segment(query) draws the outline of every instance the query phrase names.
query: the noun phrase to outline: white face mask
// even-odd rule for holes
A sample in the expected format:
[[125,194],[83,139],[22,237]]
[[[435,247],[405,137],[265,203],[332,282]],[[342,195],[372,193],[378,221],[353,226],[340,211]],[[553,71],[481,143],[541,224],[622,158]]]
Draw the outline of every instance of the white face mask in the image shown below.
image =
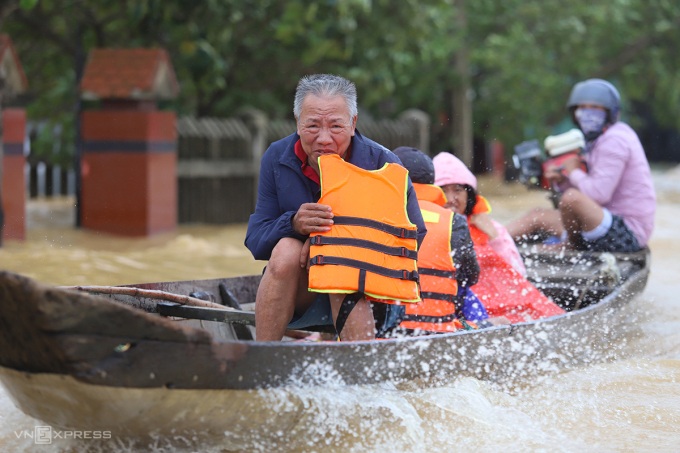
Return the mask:
[[592,140],[598,137],[603,131],[605,125],[607,114],[605,110],[594,108],[577,108],[575,111],[575,117],[582,132],[584,133],[586,140]]

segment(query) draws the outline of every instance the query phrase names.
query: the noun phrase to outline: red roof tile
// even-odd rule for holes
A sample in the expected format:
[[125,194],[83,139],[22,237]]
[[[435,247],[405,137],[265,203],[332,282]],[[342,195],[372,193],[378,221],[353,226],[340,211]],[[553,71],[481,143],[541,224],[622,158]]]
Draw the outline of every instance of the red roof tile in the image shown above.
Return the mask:
[[176,97],[179,91],[179,87],[167,52],[163,49],[95,49],[90,52],[80,87],[81,95],[84,99],[134,99],[138,100],[159,99],[170,99]]
[[11,38],[5,34],[0,34],[0,64],[3,68],[6,75],[6,82],[11,93],[17,94],[22,93],[28,89],[28,82],[13,45]]

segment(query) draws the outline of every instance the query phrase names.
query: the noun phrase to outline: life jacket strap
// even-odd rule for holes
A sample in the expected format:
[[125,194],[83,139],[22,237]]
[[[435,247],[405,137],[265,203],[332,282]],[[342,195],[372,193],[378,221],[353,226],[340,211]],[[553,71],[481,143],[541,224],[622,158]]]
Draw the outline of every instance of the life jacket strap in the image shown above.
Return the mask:
[[324,236],[319,235],[311,238],[310,244],[315,246],[332,245],[345,245],[358,247],[377,251],[387,255],[410,258],[410,259],[417,260],[417,251],[409,249],[405,247],[391,247],[368,240],[352,238],[344,238]]
[[440,277],[445,278],[455,278],[455,272],[453,271],[419,267],[418,270],[419,274],[424,275]]
[[375,229],[392,235],[400,238],[413,239],[417,239],[417,230],[398,227],[370,219],[347,216],[335,216],[333,219],[333,223],[339,225],[347,225],[362,226]]
[[457,302],[457,299],[455,295],[444,293],[433,292],[421,291],[421,299],[429,299],[442,300],[450,303],[455,306]]
[[418,322],[427,323],[437,324],[442,323],[449,323],[454,321],[458,319],[454,312],[448,315],[440,316],[431,316],[415,314],[405,314],[403,320],[406,321]]
[[339,337],[350,314],[358,302],[363,296],[363,294],[358,292],[356,293],[348,294],[343,300],[340,307],[335,323],[335,327],[338,337]]
[[309,260],[310,266],[315,265],[340,265],[359,269],[369,271],[373,273],[396,279],[409,280],[419,282],[419,275],[417,271],[399,270],[391,269],[362,261],[346,258],[331,256],[317,255]]

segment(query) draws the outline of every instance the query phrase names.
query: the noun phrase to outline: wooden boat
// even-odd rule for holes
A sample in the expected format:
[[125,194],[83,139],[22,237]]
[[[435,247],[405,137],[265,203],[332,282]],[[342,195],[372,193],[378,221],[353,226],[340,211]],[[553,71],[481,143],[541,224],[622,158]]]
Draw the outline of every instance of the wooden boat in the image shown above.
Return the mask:
[[[79,429],[111,429],[121,433],[175,428],[225,431],[224,427],[245,426],[248,419],[272,420],[267,404],[252,403],[253,399],[264,398],[262,389],[282,389],[399,383],[416,379],[433,384],[462,376],[499,381],[546,373],[607,359],[628,315],[623,307],[645,288],[650,264],[649,249],[633,254],[594,254],[548,250],[533,246],[523,250],[530,278],[539,289],[568,311],[562,315],[524,323],[435,335],[359,342],[309,341],[257,342],[250,337],[255,316],[248,309],[252,307],[260,276],[249,276],[209,280],[153,283],[116,287],[67,288],[44,285],[20,275],[0,271],[0,379],[17,406],[27,414],[56,427]],[[240,301],[241,309],[229,308]]]

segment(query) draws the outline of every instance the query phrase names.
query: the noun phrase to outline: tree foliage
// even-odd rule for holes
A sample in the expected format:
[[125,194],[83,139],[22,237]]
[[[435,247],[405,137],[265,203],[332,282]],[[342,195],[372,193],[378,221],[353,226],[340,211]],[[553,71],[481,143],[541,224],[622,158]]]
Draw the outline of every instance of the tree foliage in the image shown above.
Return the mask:
[[[486,140],[497,139],[509,144],[551,133],[565,116],[564,103],[574,82],[589,77],[609,78],[622,92],[625,118],[635,125],[642,121],[636,114],[643,111],[662,127],[680,129],[680,117],[673,114],[680,101],[680,63],[675,54],[680,44],[680,4],[670,0],[576,0],[566,3],[556,0],[401,0],[287,0],[205,0],[194,2],[179,0],[5,0],[0,7],[3,31],[12,37],[29,80],[31,94],[27,108],[31,119],[47,121],[72,130],[78,107],[78,83],[88,51],[96,47],[163,47],[169,51],[182,90],[174,106],[180,114],[204,116],[230,116],[244,106],[255,106],[275,117],[291,117],[293,89],[301,75],[316,72],[334,72],[352,79],[358,86],[362,115],[393,116],[408,108],[418,108],[430,113],[434,130],[448,131],[451,117],[457,113],[451,102],[452,91],[461,82],[453,67],[455,53],[465,48],[469,56],[475,135]],[[450,135],[434,133],[433,151],[450,147]],[[468,28],[461,30],[456,19],[464,11]],[[72,139],[66,140],[61,149],[67,154],[72,153]]]

